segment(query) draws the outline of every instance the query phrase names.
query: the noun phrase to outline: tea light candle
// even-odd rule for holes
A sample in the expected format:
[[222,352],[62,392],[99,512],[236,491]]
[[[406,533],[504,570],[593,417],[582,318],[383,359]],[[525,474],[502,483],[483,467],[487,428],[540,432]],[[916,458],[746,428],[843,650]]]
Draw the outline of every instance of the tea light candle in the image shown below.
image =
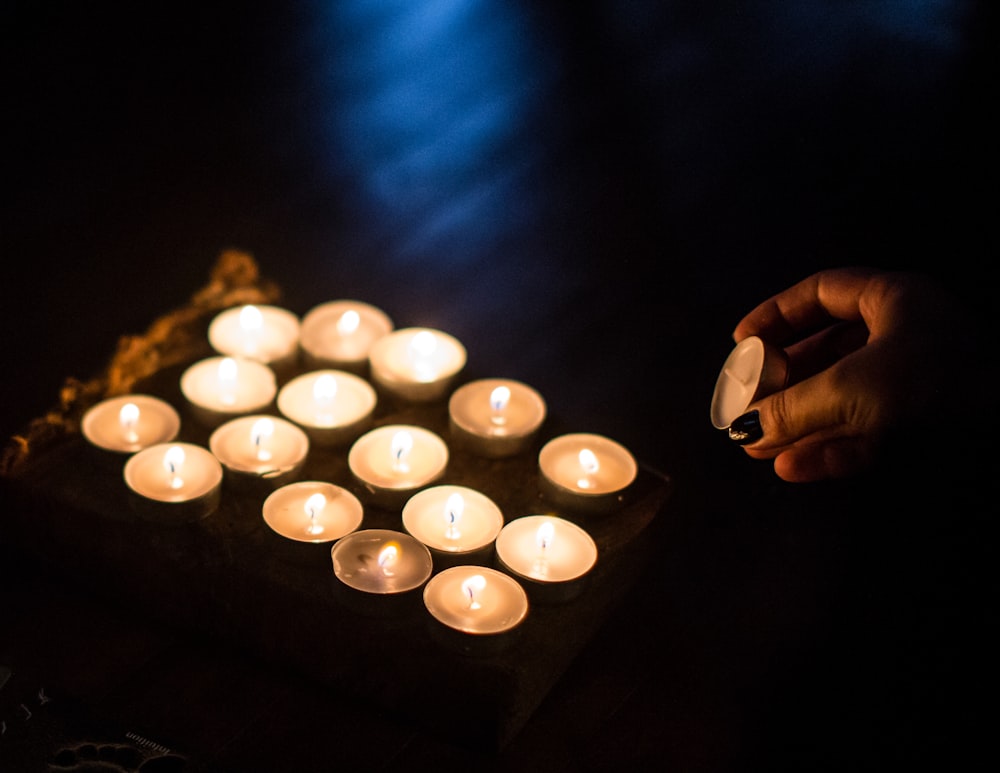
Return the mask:
[[392,395],[408,401],[419,402],[432,401],[443,397],[450,387],[455,377],[465,367],[467,356],[464,346],[452,336],[441,331],[428,328],[405,328],[385,335],[373,344],[369,357],[372,379],[380,386]]
[[423,591],[425,607],[435,619],[454,630],[473,635],[494,635],[511,631],[527,617],[529,607],[527,594],[522,586],[510,576],[497,570],[479,566],[456,566],[441,571],[428,582]]
[[412,536],[398,531],[383,529],[368,529],[351,533],[338,540],[331,551],[335,576],[348,587],[371,594],[398,594],[418,588],[426,582],[432,571],[432,559],[428,548]]
[[242,478],[265,480],[275,484],[286,482],[297,474],[305,463],[309,448],[309,439],[303,430],[291,422],[275,416],[263,415],[251,415],[230,420],[219,427],[211,434],[208,447],[228,472],[238,480]]
[[538,392],[525,384],[509,379],[482,379],[460,386],[449,399],[449,415],[451,431],[457,442],[471,451],[482,456],[496,458],[514,455],[528,447],[535,437],[546,416],[546,404]]
[[198,417],[207,423],[217,423],[238,415],[263,411],[273,400],[277,391],[276,376],[269,366],[253,360],[223,356],[205,358],[188,367],[181,376],[180,387],[185,397],[196,410]]
[[719,374],[713,395],[710,411],[713,426],[718,429],[727,429],[734,419],[743,414],[752,402],[784,388],[788,377],[788,362],[785,352],[752,335],[738,343],[727,357]]
[[281,413],[304,428],[315,442],[328,445],[349,442],[362,433],[370,423],[377,400],[376,392],[367,381],[348,372],[330,369],[302,374],[285,384],[278,393],[277,404]]
[[353,300],[337,300],[321,304],[308,312],[302,319],[300,343],[307,360],[312,366],[342,368],[357,372],[363,370],[367,363],[371,347],[379,339],[392,331],[395,325],[386,313],[373,305]]
[[448,447],[438,435],[422,427],[398,424],[384,426],[371,430],[356,440],[349,451],[348,462],[352,474],[371,496],[375,502],[388,506],[400,505],[418,489],[431,484],[444,473],[449,459]]
[[292,359],[298,355],[300,324],[298,317],[288,310],[269,305],[257,305],[247,304],[228,309],[218,314],[209,325],[208,332],[209,343],[219,354],[250,359],[267,364],[273,364]]
[[138,496],[133,501],[142,514],[161,520],[181,522],[205,517],[217,508],[223,473],[222,465],[210,451],[194,444],[167,442],[153,445],[141,450],[129,458],[124,467],[124,478],[128,488]]
[[98,448],[119,453],[132,453],[154,444],[170,441],[177,437],[180,427],[180,418],[176,410],[168,403],[156,397],[142,394],[132,394],[108,398],[96,404],[86,411],[81,422],[81,430],[88,441]]
[[596,544],[589,534],[579,526],[565,519],[548,515],[530,515],[516,518],[503,527],[496,541],[496,551],[501,564],[514,575],[544,585],[570,582],[582,579],[596,564],[598,553]]
[[635,459],[629,451],[617,442],[601,435],[582,433],[573,433],[554,438],[544,445],[539,454],[539,464],[543,493],[556,504],[581,511],[605,512],[623,503],[626,491],[636,478],[638,469]]
[[425,489],[413,495],[402,509],[402,522],[406,531],[418,539],[433,551],[449,554],[468,554],[491,546],[503,525],[503,514],[495,502],[481,492],[463,486],[443,485]]
[[282,536],[295,541],[313,543],[331,542],[353,532],[361,525],[363,518],[363,509],[359,500],[347,490],[331,483],[318,481],[302,481],[288,484],[277,489],[266,498],[262,506],[263,519],[271,529]]

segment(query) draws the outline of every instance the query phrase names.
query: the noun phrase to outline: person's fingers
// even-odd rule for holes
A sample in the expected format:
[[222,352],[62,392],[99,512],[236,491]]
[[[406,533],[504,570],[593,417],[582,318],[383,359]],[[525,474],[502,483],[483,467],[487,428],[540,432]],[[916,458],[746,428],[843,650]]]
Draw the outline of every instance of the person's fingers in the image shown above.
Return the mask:
[[779,453],[773,460],[774,472],[782,479],[789,482],[810,482],[851,476],[868,468],[873,462],[875,451],[872,443],[864,437],[856,436],[823,439],[808,438]]
[[866,326],[860,322],[840,322],[790,346],[785,349],[789,365],[788,383],[793,384],[815,375],[865,345],[869,334]]
[[801,281],[760,304],[748,313],[737,325],[733,332],[733,339],[738,342],[751,335],[757,335],[776,344],[785,345],[828,325],[833,320],[856,320],[862,318],[861,300],[872,279],[881,272],[864,266],[821,271]]

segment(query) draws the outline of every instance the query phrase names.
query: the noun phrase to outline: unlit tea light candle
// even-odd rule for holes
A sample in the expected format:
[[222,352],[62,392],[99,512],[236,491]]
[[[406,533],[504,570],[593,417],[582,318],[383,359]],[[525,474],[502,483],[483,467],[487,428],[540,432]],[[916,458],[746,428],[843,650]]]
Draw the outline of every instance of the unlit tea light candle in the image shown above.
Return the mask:
[[496,541],[497,555],[503,565],[515,575],[540,583],[565,583],[583,578],[595,565],[598,554],[596,543],[584,529],[569,521],[555,516],[543,515],[530,515],[516,518],[503,527]]
[[738,343],[727,357],[719,374],[713,395],[710,411],[713,426],[719,429],[727,429],[734,419],[743,414],[752,402],[785,387],[788,375],[788,363],[784,352],[768,344],[758,337],[751,336]]
[[246,304],[220,312],[211,322],[208,329],[209,344],[220,354],[256,360],[268,364],[276,363],[294,358],[298,352],[300,329],[299,318],[288,310],[269,305]]
[[353,475],[374,498],[386,504],[399,504],[415,491],[436,481],[445,471],[449,458],[448,445],[436,434],[420,426],[396,424],[382,426],[365,433],[354,442],[348,454],[348,464]]
[[331,554],[335,576],[346,585],[357,590],[373,594],[396,594],[412,590],[424,584],[431,575],[433,566],[432,558],[428,548],[412,536],[398,531],[382,529],[369,529],[353,532],[340,539],[332,548]]
[[81,430],[90,443],[105,450],[122,453],[133,453],[154,444],[170,441],[177,437],[180,427],[180,418],[176,410],[168,403],[154,396],[139,394],[130,394],[106,399],[93,406],[85,412],[81,422]]
[[371,348],[375,342],[392,331],[394,326],[389,316],[379,308],[363,302],[345,299],[327,302],[312,309],[302,319],[300,338],[301,347],[307,358],[317,365],[326,365],[357,370],[366,365]]
[[251,415],[230,420],[215,430],[210,437],[209,448],[227,470],[237,476],[265,479],[277,482],[293,477],[304,465],[309,449],[309,440],[305,432],[295,424],[279,417],[266,415]]
[[347,490],[331,483],[319,481],[302,481],[288,484],[277,489],[266,498],[262,508],[263,518],[271,529],[282,536],[295,541],[314,543],[331,542],[353,532],[361,525],[363,518],[363,509],[359,500]]
[[124,478],[129,489],[139,496],[141,502],[164,506],[156,509],[156,513],[169,517],[172,510],[176,511],[180,520],[186,520],[184,516],[201,517],[213,511],[218,503],[223,471],[221,464],[209,450],[193,444],[168,442],[149,446],[130,457],[124,466]]
[[567,507],[589,510],[606,510],[620,503],[625,491],[636,479],[638,468],[635,458],[624,446],[605,436],[588,433],[573,433],[556,437],[544,445],[539,454],[539,465],[546,494],[554,501]]
[[528,447],[535,437],[546,416],[546,403],[538,392],[525,384],[509,379],[481,379],[464,385],[455,390],[449,401],[450,429],[461,444],[479,455],[496,458],[514,455]]
[[324,369],[303,374],[286,383],[278,393],[277,402],[279,412],[306,429],[314,440],[321,443],[331,444],[353,440],[367,427],[377,402],[376,392],[367,381],[350,373],[333,369]]
[[479,566],[456,566],[442,571],[433,577],[424,588],[424,603],[431,615],[441,623],[460,632],[477,635],[494,635],[510,631],[519,625],[527,616],[529,607],[527,595],[521,584],[505,573]]
[[277,391],[276,377],[272,369],[265,364],[249,359],[224,356],[216,356],[201,360],[188,367],[181,376],[180,387],[186,399],[201,412],[203,418],[219,421],[238,415],[262,411],[273,401]]
[[417,402],[431,401],[443,397],[451,386],[454,379],[466,364],[467,354],[463,345],[454,337],[439,330],[418,327],[396,330],[375,342],[370,351],[369,359],[372,379],[388,392],[402,399]]
[[481,492],[463,486],[443,485],[425,489],[413,495],[402,509],[402,520],[405,530],[433,550],[456,555],[481,550],[493,543],[503,525],[503,514],[495,502]]

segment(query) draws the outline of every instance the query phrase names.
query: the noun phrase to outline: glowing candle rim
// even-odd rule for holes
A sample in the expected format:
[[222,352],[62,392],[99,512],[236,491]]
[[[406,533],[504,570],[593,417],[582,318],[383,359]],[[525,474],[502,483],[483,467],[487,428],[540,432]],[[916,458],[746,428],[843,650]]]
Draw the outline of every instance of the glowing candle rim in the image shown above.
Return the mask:
[[[90,443],[105,450],[123,453],[133,453],[151,445],[174,440],[179,433],[181,424],[180,415],[171,404],[157,397],[142,393],[133,393],[104,399],[89,408],[84,414],[81,420],[81,431]],[[150,415],[158,420],[159,427],[157,431],[145,438],[145,432],[137,432],[140,436],[136,443],[117,442],[123,440],[118,433],[120,426],[118,418],[122,407],[128,403],[135,403],[140,411],[137,427],[147,431],[151,429]],[[115,428],[115,432],[104,432],[108,424]]]
[[[547,416],[547,405],[541,394],[532,387],[516,379],[498,378],[484,378],[468,382],[457,388],[449,399],[449,417],[459,429],[485,440],[524,437],[534,434],[541,426]],[[506,385],[511,391],[505,411],[507,419],[504,425],[498,426],[492,423],[483,406],[489,408],[489,397],[495,388]]]
[[[622,491],[634,482],[638,474],[638,463],[630,451],[620,443],[606,436],[593,433],[568,433],[551,439],[540,450],[538,460],[539,467],[544,476],[553,486],[582,498],[599,498]],[[585,489],[576,485],[577,476],[567,474],[566,459],[570,458],[569,466],[579,468],[579,451],[586,448],[595,454],[599,465],[595,484]]]
[[[209,449],[219,460],[225,468],[238,473],[258,474],[272,470],[271,476],[297,469],[305,461],[310,449],[309,437],[298,425],[281,417],[265,414],[250,414],[228,420],[213,431],[209,438]],[[242,456],[233,450],[231,443],[242,445],[242,441],[249,436],[257,422],[264,419],[271,420],[273,427],[271,442],[272,449],[279,447],[288,452],[264,461]]]
[[[281,387],[277,395],[277,406],[280,412],[295,423],[305,427],[322,430],[348,427],[364,420],[372,414],[377,405],[377,394],[373,387],[364,379],[354,374],[338,369],[325,368],[308,371],[293,378]],[[314,404],[314,388],[316,380],[327,375],[331,376],[337,380],[337,390],[332,399],[333,404],[339,400],[341,405],[350,405],[352,411],[342,414],[343,420],[332,423],[316,423],[316,413],[310,410]]]
[[[364,513],[362,504],[351,491],[327,481],[310,480],[289,483],[270,493],[262,503],[262,518],[275,533],[298,542],[317,544],[335,541],[357,530],[363,522]],[[311,536],[304,530],[298,531],[292,527],[299,515],[305,516],[304,507],[309,498],[318,493],[327,499],[321,514],[325,531]],[[301,505],[302,512],[291,513],[294,505]]]
[[[449,450],[444,440],[434,432],[418,425],[398,424],[381,425],[368,431],[353,443],[348,453],[348,465],[352,473],[365,483],[378,489],[396,491],[406,491],[426,485],[439,477],[445,470],[449,461]],[[413,438],[414,450],[428,450],[432,453],[431,463],[412,470],[414,460],[424,462],[423,457],[410,452],[411,474],[384,474],[370,463],[377,458],[389,459],[392,439],[396,433],[404,430],[409,432]]]
[[[445,553],[456,554],[475,552],[494,542],[504,523],[503,512],[497,503],[482,492],[466,486],[445,484],[423,489],[412,496],[403,507],[401,516],[404,529],[433,550]],[[435,517],[443,524],[442,508],[451,493],[461,493],[465,506],[460,528],[467,528],[473,539],[466,537],[448,541],[442,532],[439,539],[432,527]],[[466,519],[473,513],[478,513],[486,519],[470,525],[481,527],[473,532]]]
[[[220,487],[223,476],[223,466],[208,449],[192,443],[171,441],[148,446],[130,457],[123,467],[123,477],[130,490],[150,500],[171,504],[187,502],[210,495]],[[173,489],[168,486],[151,486],[147,476],[155,469],[154,480],[167,480],[163,470],[163,459],[168,450],[177,446],[184,452],[185,458],[182,468],[178,472],[184,483],[181,489]],[[192,470],[199,474],[192,475]]]
[[[236,415],[261,411],[273,401],[277,392],[277,378],[272,368],[266,364],[256,360],[228,355],[215,355],[200,360],[187,367],[181,375],[180,384],[181,392],[191,404],[211,413],[222,415]],[[238,372],[250,372],[250,379],[237,380],[237,390],[241,392],[240,398],[229,404],[216,399],[216,391],[206,388],[206,382],[218,381],[218,374],[221,362],[229,358],[237,364]]]
[[[301,324],[298,316],[288,309],[265,303],[240,303],[218,313],[209,324],[207,336],[210,344],[216,352],[238,358],[242,357],[266,363],[272,363],[292,356],[298,349],[300,336]],[[244,330],[241,323],[242,311],[249,306],[256,308],[261,314],[261,336],[265,338],[266,349],[258,353],[250,354],[236,343],[230,343],[230,340],[238,341]]]
[[[423,593],[425,607],[434,618],[448,627],[466,634],[488,636],[509,632],[522,624],[527,617],[530,607],[526,591],[518,581],[506,573],[488,567],[476,566],[455,566],[443,570],[431,578],[425,586]],[[511,602],[512,614],[497,618],[495,608],[473,616],[461,614],[446,602],[458,595],[452,592],[467,579],[475,575],[482,575],[492,590],[499,588],[505,599]]]
[[[433,385],[446,384],[464,368],[467,362],[467,349],[455,336],[439,329],[428,327],[408,327],[394,330],[376,341],[368,352],[373,377],[385,386],[406,392],[409,387],[418,390],[422,388],[430,389]],[[441,354],[435,357],[437,367],[432,378],[419,378],[415,376],[412,368],[406,366],[409,347],[415,337],[425,333],[432,334]]]
[[[596,564],[599,552],[593,537],[579,525],[558,516],[541,514],[517,517],[507,523],[498,536],[495,544],[498,557],[503,565],[516,576],[542,584],[551,585],[578,580],[588,574]],[[534,570],[534,562],[540,556],[535,540],[538,529],[545,521],[551,521],[556,529],[548,557],[552,562],[553,573],[544,575]],[[532,544],[528,553],[517,549],[526,541]],[[567,545],[576,548],[570,558],[566,558]],[[528,564],[527,554],[531,557],[531,565]]]

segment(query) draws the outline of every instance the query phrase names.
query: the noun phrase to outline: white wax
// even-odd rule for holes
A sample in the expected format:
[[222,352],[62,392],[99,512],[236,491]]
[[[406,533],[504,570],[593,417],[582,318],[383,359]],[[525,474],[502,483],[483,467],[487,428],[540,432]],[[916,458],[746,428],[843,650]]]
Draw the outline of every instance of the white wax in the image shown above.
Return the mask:
[[[445,470],[449,457],[448,449],[444,441],[436,434],[424,428],[413,425],[385,425],[369,431],[355,441],[348,454],[348,464],[353,474],[373,491],[405,491],[419,488],[436,480]],[[399,455],[394,444],[400,433],[407,435],[412,442],[412,448]]]
[[634,456],[619,443],[604,436],[586,433],[573,433],[552,438],[539,452],[539,466],[544,476],[558,487],[581,497],[600,497],[623,490],[635,480],[638,468]]
[[504,456],[523,450],[527,443],[535,435],[545,419],[547,410],[545,402],[539,393],[529,386],[515,380],[491,378],[474,381],[457,388],[449,400],[449,415],[453,430],[470,440],[473,450],[487,455]]
[[[353,532],[361,525],[363,518],[363,509],[359,500],[347,490],[331,483],[318,481],[300,481],[283,486],[275,490],[264,500],[262,511],[263,517],[268,526],[278,534],[296,541],[314,543],[331,542]],[[318,494],[322,500],[314,499]]]
[[82,432],[90,443],[105,450],[126,453],[133,453],[154,444],[173,440],[180,430],[180,418],[176,410],[168,403],[159,398],[142,394],[132,394],[108,398],[91,407],[83,416],[81,424]]
[[424,603],[430,614],[443,624],[464,633],[488,635],[502,633],[513,629],[525,619],[529,608],[527,594],[521,585],[505,573],[479,566],[456,566],[442,571],[433,577],[424,588]]
[[369,359],[373,381],[398,397],[414,401],[428,401],[440,398],[446,393],[454,378],[466,366],[467,354],[463,345],[452,336],[441,331],[428,328],[407,328],[394,331],[375,342],[370,351]]
[[300,324],[298,317],[288,310],[270,305],[247,304],[228,309],[218,314],[209,325],[208,332],[209,343],[219,354],[250,359],[265,363],[273,363],[293,356],[297,353],[299,344]]
[[432,558],[428,548],[410,535],[398,531],[381,529],[369,529],[354,532],[343,537],[332,547],[331,554],[335,576],[343,583],[357,590],[375,594],[391,594],[412,590],[424,584],[430,576],[433,568]]
[[501,531],[496,541],[497,555],[503,565],[516,575],[542,583],[564,582],[580,578],[590,571],[596,562],[598,553],[596,543],[585,530],[570,521],[549,515],[530,515],[511,520]]
[[712,423],[718,429],[726,429],[738,416],[742,415],[753,401],[783,387],[787,378],[787,359],[782,351],[768,345],[759,337],[751,336],[738,343],[727,357],[719,374],[713,395],[710,411]]
[[320,429],[332,429],[354,425],[370,416],[375,408],[377,400],[376,392],[367,381],[353,374],[333,369],[325,369],[305,373],[293,379],[283,386],[278,394],[277,405],[282,414],[302,426]]
[[309,440],[304,431],[291,422],[276,416],[258,414],[231,419],[219,427],[210,435],[209,448],[225,468],[234,472],[271,478],[280,476],[300,468],[309,452]]
[[[171,503],[186,502],[210,495],[220,486],[223,475],[222,466],[215,456],[205,448],[193,444],[168,442],[149,446],[130,457],[124,467],[125,482],[132,491],[150,500]],[[170,465],[170,454],[181,461]]]
[[276,376],[270,367],[254,360],[216,356],[198,361],[185,370],[181,377],[180,386],[185,398],[197,407],[216,414],[237,415],[261,411],[271,403],[277,391]]
[[302,318],[300,341],[304,352],[315,360],[335,365],[356,365],[367,360],[372,345],[379,339],[393,330],[393,322],[381,309],[363,302],[352,300],[335,300],[316,306]]
[[463,553],[482,549],[495,540],[504,522],[502,512],[495,502],[480,492],[464,486],[442,485],[425,489],[413,495],[407,502],[402,511],[402,520],[405,530],[433,550],[451,553]]

